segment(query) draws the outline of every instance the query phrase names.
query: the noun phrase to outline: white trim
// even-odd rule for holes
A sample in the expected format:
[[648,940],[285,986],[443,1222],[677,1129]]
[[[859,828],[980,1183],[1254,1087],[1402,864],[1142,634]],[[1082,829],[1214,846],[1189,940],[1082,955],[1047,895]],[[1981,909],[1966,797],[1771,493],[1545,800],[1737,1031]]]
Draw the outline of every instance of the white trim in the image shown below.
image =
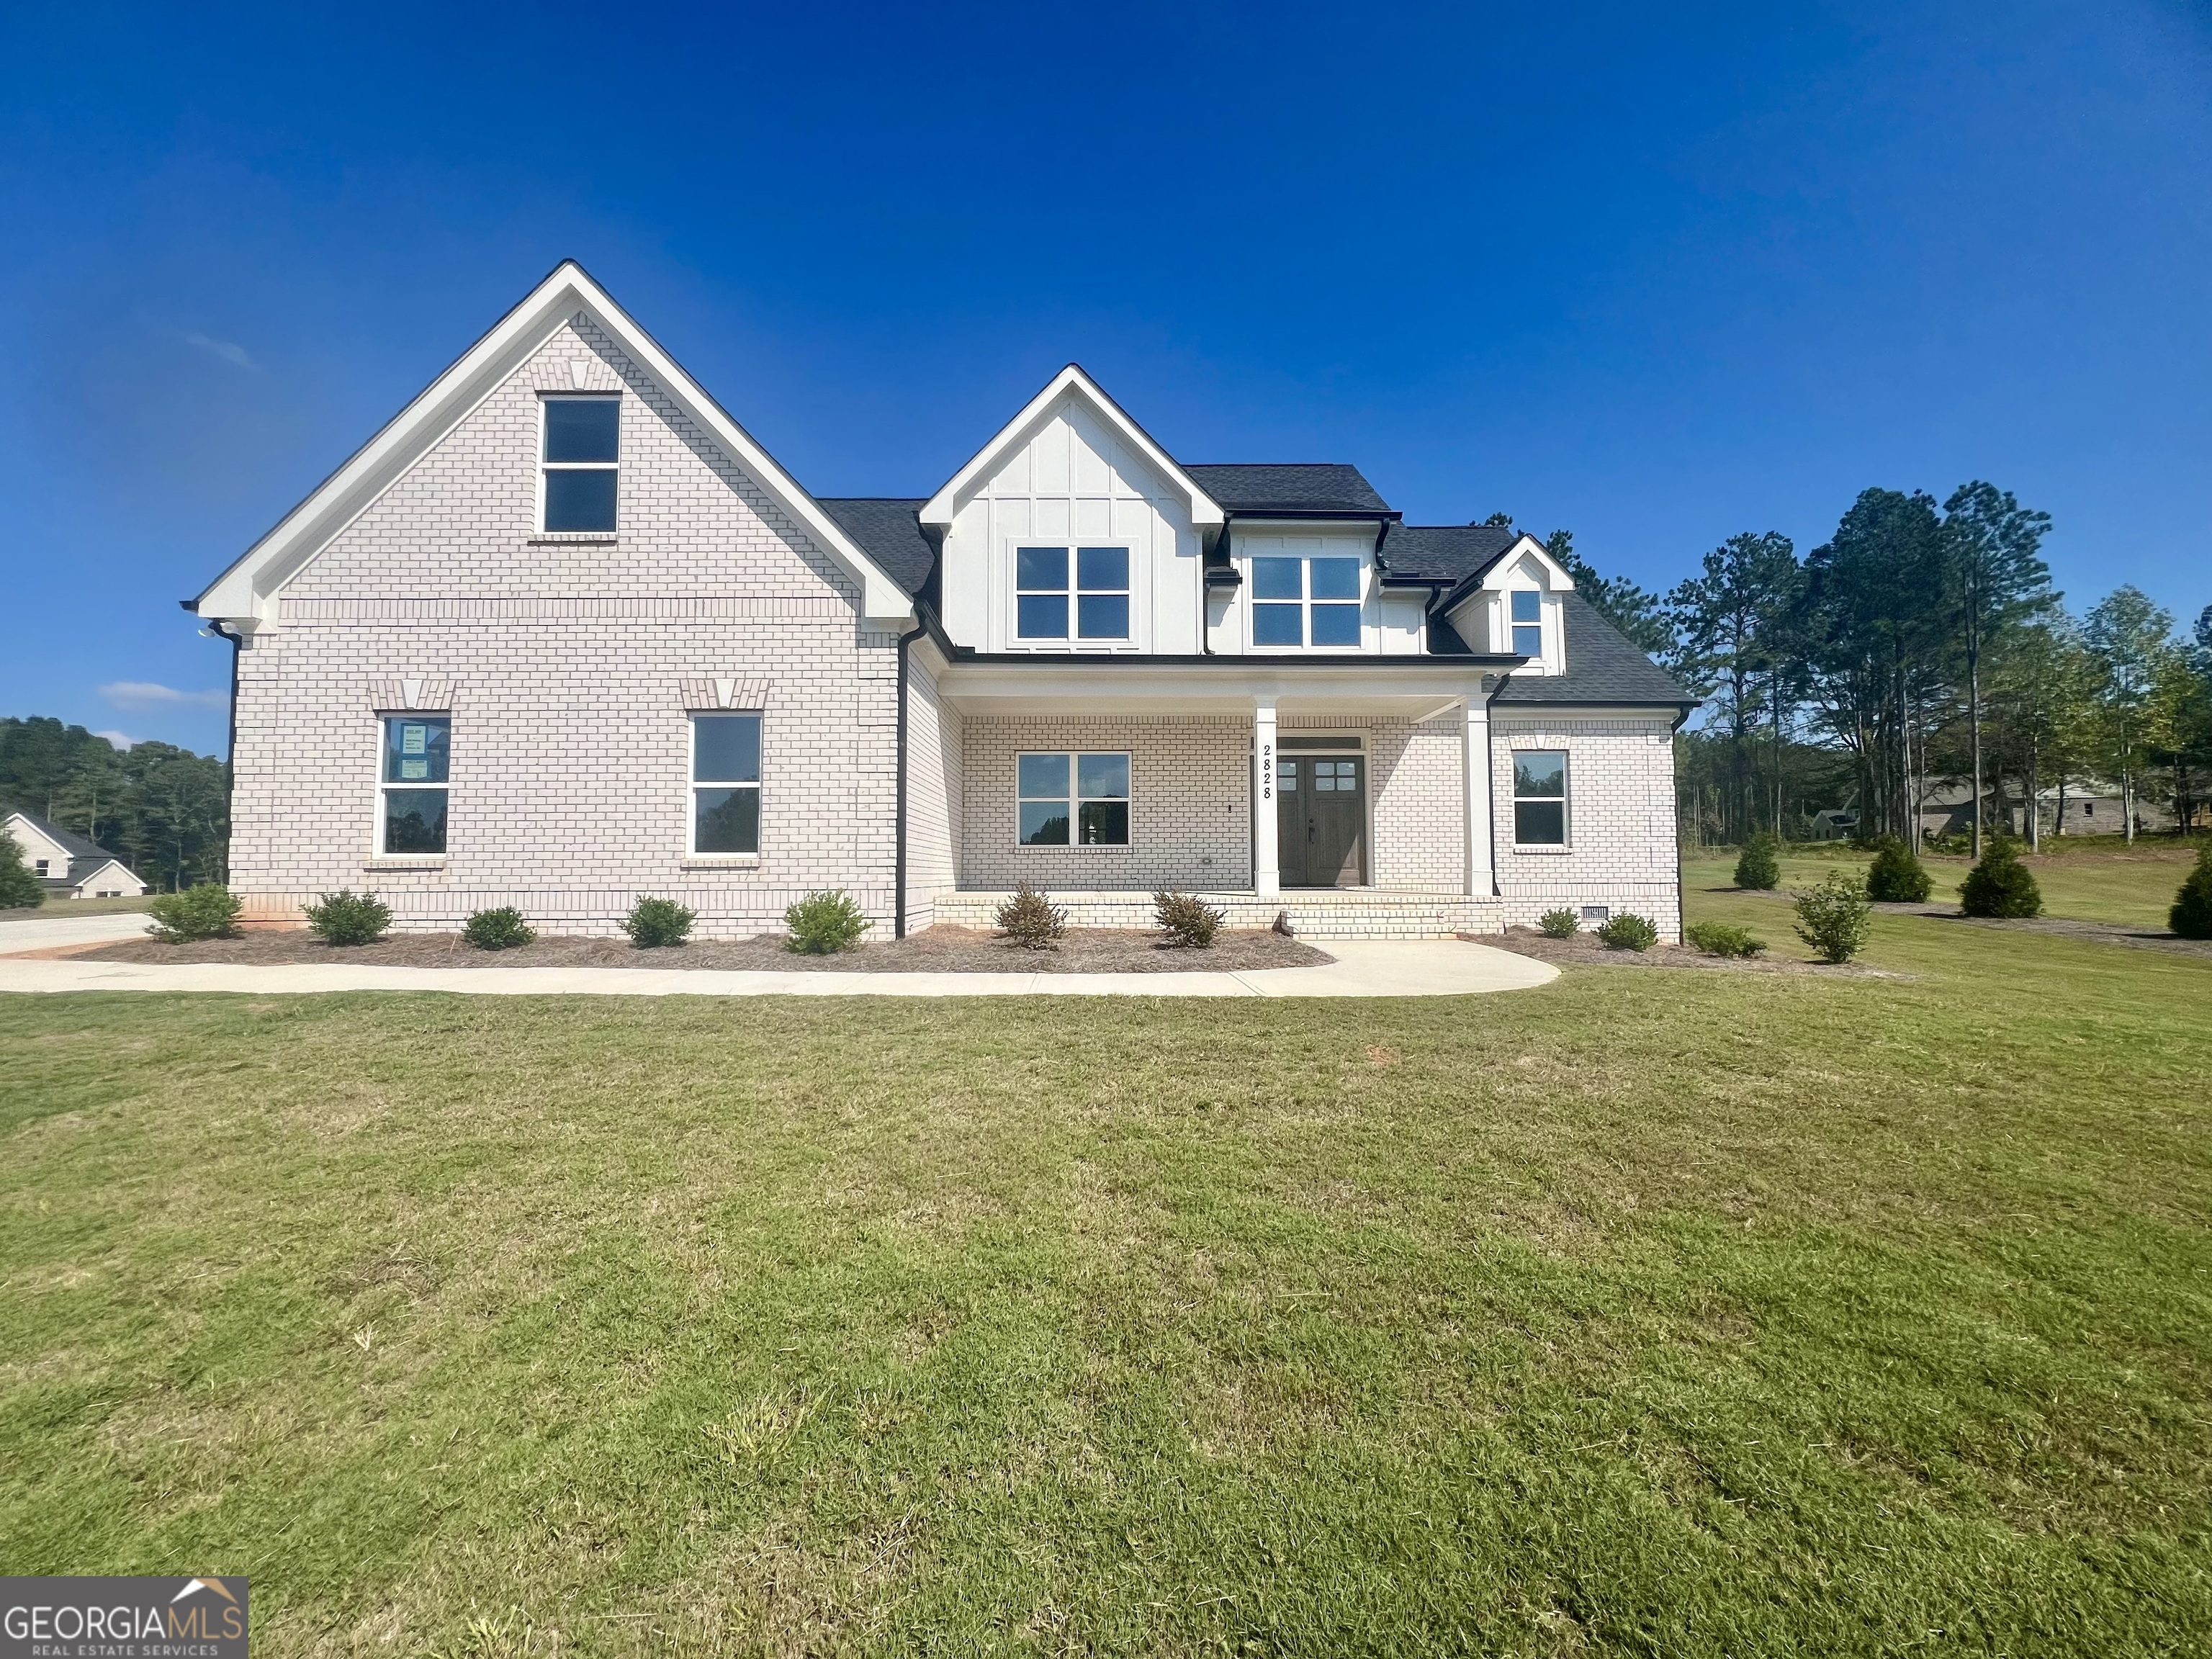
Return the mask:
[[[1134,848],[1136,776],[1133,751],[1123,750],[1018,750],[1013,757],[1016,775],[1013,847],[1018,852],[1040,848],[1063,850],[1081,848],[1097,853],[1126,852]],[[1065,800],[1068,808],[1067,823],[1069,840],[1064,843],[1031,842],[1023,839],[1021,830],[1022,807],[1030,801]],[[1125,806],[1126,837],[1120,842],[1086,842],[1081,840],[1080,806],[1087,801],[1109,801],[1119,799]],[[1080,790],[1081,761],[1087,757],[1119,757],[1128,779],[1128,792],[1123,796],[1085,796]],[[1053,795],[1031,796],[1022,793],[1021,763],[1024,757],[1053,757],[1067,762],[1067,793],[1065,796]]]
[[567,260],[338,469],[217,578],[193,603],[196,614],[251,632],[274,623],[277,592],[572,318],[587,317],[621,345],[676,404],[719,444],[860,588],[863,623],[879,631],[905,625],[913,615],[910,599],[785,471],[574,262]]
[[921,524],[951,529],[961,497],[994,472],[1006,453],[1029,438],[1032,429],[1070,393],[1080,398],[1109,429],[1185,496],[1192,525],[1201,531],[1224,524],[1224,511],[1076,364],[1067,365],[924,504],[918,515]]
[[[375,811],[372,842],[371,863],[398,861],[409,864],[430,860],[442,866],[450,851],[452,796],[452,714],[450,710],[384,712],[375,714],[376,740],[374,754]],[[446,796],[445,836],[448,846],[436,852],[411,851],[392,852],[385,844],[389,819],[386,796],[392,789],[437,790]],[[386,780],[384,771],[392,721],[444,722],[447,727],[447,779],[441,781]]]
[[1468,896],[1480,898],[1492,896],[1496,889],[1490,721],[1487,702],[1476,696],[1465,700],[1462,732],[1466,869],[1466,890]]
[[[1510,803],[1514,810],[1512,848],[1516,854],[1556,854],[1572,851],[1575,817],[1572,808],[1573,765],[1568,748],[1553,743],[1546,745],[1525,744],[1509,748],[1509,757],[1514,761],[1515,771]],[[1517,757],[1523,753],[1558,754],[1560,761],[1561,793],[1558,796],[1519,796],[1517,787]],[[1522,801],[1544,802],[1555,799],[1559,802],[1562,822],[1561,840],[1557,842],[1522,843],[1518,839],[1518,806]]]
[[1255,697],[1254,702],[1252,833],[1253,843],[1252,890],[1258,897],[1278,898],[1281,893],[1277,766],[1280,753],[1277,703],[1273,697]]
[[[765,772],[765,726],[764,710],[722,708],[709,710],[693,710],[686,712],[687,736],[684,854],[687,866],[727,864],[742,867],[757,866],[763,833],[764,778],[750,780],[702,780],[697,777],[696,739],[701,719],[750,718],[758,725],[757,769]],[[755,848],[750,852],[703,852],[696,845],[698,815],[696,793],[702,788],[739,789],[750,787],[756,793]],[[728,696],[720,690],[723,682],[716,681],[718,695]]]
[[[622,476],[622,409],[624,399],[622,393],[586,391],[541,392],[537,399],[538,411],[535,485],[535,538],[559,541],[578,540],[611,541],[618,537],[623,495]],[[555,462],[546,459],[546,406],[554,401],[611,401],[617,411],[617,460],[611,462]],[[603,530],[551,530],[545,526],[547,473],[554,471],[603,471],[615,473],[617,489],[615,524]]]
[[[1009,626],[1006,647],[1009,652],[1124,653],[1138,650],[1138,580],[1141,566],[1136,544],[1127,537],[1106,536],[1095,539],[1042,536],[1003,536],[1001,562],[1010,585],[1007,590]],[[1057,637],[1024,636],[1020,633],[1019,552],[1025,548],[1063,548],[1068,556],[1069,634]],[[1127,562],[1124,589],[1096,591],[1103,594],[1121,593],[1127,601],[1127,632],[1116,638],[1080,638],[1073,631],[1079,624],[1079,599],[1083,591],[1077,586],[1080,550],[1089,548],[1122,550]],[[1029,590],[1041,594],[1051,590]]]
[[[1370,654],[1370,636],[1374,630],[1366,617],[1373,593],[1373,556],[1275,551],[1260,552],[1240,550],[1236,556],[1244,585],[1244,655],[1256,657],[1288,656],[1338,656]],[[1257,611],[1261,605],[1290,605],[1290,600],[1262,599],[1257,593],[1255,563],[1261,559],[1291,560],[1300,565],[1301,598],[1296,602],[1300,611],[1302,641],[1299,645],[1261,644],[1256,641]],[[1350,645],[1314,645],[1309,642],[1312,629],[1312,608],[1316,604],[1351,605],[1358,615],[1358,638]],[[1353,601],[1316,599],[1311,596],[1311,565],[1316,559],[1338,560],[1359,566],[1358,591]]]

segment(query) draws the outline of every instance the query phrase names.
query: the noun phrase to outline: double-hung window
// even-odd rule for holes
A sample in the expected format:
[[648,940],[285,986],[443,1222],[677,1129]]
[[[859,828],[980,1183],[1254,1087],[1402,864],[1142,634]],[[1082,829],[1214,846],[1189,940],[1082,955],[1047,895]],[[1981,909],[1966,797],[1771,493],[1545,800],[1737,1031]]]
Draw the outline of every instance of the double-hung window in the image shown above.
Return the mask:
[[405,714],[386,717],[379,791],[378,854],[392,856],[445,854],[447,848],[451,718],[442,715]]
[[1258,647],[1356,647],[1361,644],[1360,607],[1361,560],[1350,557],[1316,557],[1255,556],[1253,560],[1253,641]]
[[1130,839],[1130,762],[1127,753],[1024,753],[1018,756],[1018,828],[1020,844],[1027,846],[1127,846]]
[[617,395],[548,396],[541,398],[542,440],[541,496],[543,530],[547,532],[612,532],[616,530],[621,398]]
[[755,854],[758,853],[761,805],[761,716],[757,714],[699,714],[692,716],[691,805],[691,854],[706,855]]
[[1554,750],[1516,750],[1513,754],[1515,844],[1524,847],[1565,847],[1567,838],[1566,753]]
[[1509,595],[1511,629],[1510,643],[1513,654],[1539,659],[1543,655],[1541,621],[1542,594],[1534,590],[1513,590]]
[[1017,638],[1025,641],[1123,641],[1130,636],[1130,554],[1126,546],[1022,546],[1016,549]]

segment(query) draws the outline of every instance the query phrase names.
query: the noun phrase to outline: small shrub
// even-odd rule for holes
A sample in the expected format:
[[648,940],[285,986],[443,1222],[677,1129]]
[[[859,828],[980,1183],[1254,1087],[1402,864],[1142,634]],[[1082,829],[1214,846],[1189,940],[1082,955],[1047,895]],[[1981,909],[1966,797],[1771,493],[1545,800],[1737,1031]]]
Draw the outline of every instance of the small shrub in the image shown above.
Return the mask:
[[1209,949],[1225,916],[1222,911],[1209,907],[1194,895],[1173,891],[1161,891],[1154,894],[1157,921],[1167,944],[1178,948]]
[[2199,849],[2196,866],[2179,889],[2169,915],[2169,927],[2175,934],[2185,939],[2212,939],[2212,844]]
[[1872,900],[1883,902],[1921,902],[1926,901],[1932,889],[1932,878],[1906,843],[1900,838],[1887,836],[1879,841],[1876,854],[1864,878],[1868,895]]
[[1556,939],[1571,939],[1579,930],[1579,918],[1573,909],[1563,907],[1547,911],[1539,918],[1538,929],[1543,936]]
[[848,892],[838,890],[810,892],[787,908],[783,916],[788,933],[786,949],[805,954],[833,954],[851,948],[872,924]]
[[148,908],[154,923],[149,935],[161,942],[176,944],[234,936],[240,932],[235,922],[243,905],[222,884],[202,883],[179,892],[162,895],[154,899]]
[[1833,871],[1815,887],[1800,893],[1796,899],[1795,931],[1825,962],[1844,963],[1863,950],[1869,932],[1872,908],[1860,881],[1840,871]]
[[1767,949],[1765,942],[1755,937],[1744,928],[1723,923],[1700,922],[1685,927],[1685,939],[1694,948],[1706,955],[1722,957],[1749,958]]
[[668,899],[640,897],[621,925],[636,949],[679,946],[685,943],[696,913]]
[[1022,947],[1035,951],[1054,950],[1066,932],[1066,910],[1051,905],[1044,895],[1024,882],[1018,884],[1014,896],[998,908],[994,919],[1002,936]]
[[358,946],[377,942],[390,926],[391,909],[372,893],[356,895],[347,889],[334,894],[323,894],[319,902],[304,907],[309,928],[326,944],[335,946]]
[[1961,913],[1972,917],[2016,919],[2033,917],[2041,913],[2040,891],[2033,875],[2020,860],[2017,843],[2006,836],[1993,838],[1981,860],[1960,884]]
[[1595,930],[1596,938],[1609,949],[1646,951],[1658,941],[1658,930],[1650,920],[1630,912],[1622,912],[1613,916]]
[[1736,886],[1742,889],[1770,891],[1779,885],[1778,841],[1771,832],[1755,831],[1747,840],[1735,866],[1734,878]]
[[526,946],[537,937],[519,910],[508,906],[472,913],[463,925],[463,938],[469,945],[480,950],[496,951]]
[[20,908],[37,908],[46,902],[46,888],[37,875],[23,858],[21,847],[5,830],[0,830],[0,909]]

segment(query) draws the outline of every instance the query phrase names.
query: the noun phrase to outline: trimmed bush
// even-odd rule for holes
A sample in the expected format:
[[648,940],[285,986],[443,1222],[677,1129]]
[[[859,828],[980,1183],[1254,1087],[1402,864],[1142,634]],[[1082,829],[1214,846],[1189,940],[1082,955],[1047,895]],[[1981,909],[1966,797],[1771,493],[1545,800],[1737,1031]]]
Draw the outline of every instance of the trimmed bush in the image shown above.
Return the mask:
[[391,909],[371,893],[356,895],[347,889],[335,894],[321,894],[319,902],[304,907],[309,928],[326,944],[335,946],[359,946],[378,942],[391,923]]
[[1741,927],[1714,921],[1691,924],[1684,929],[1686,941],[1703,954],[1720,957],[1748,958],[1767,949],[1765,943]]
[[842,890],[811,892],[790,905],[783,915],[788,933],[786,949],[805,954],[833,954],[851,948],[872,924],[850,895]]
[[2041,911],[2040,890],[2033,875],[2020,860],[2018,844],[2008,837],[1998,836],[1990,842],[1981,860],[1960,884],[1961,913],[1971,917],[2019,919],[2038,916]]
[[1539,919],[1538,930],[1543,936],[1556,939],[1571,939],[1579,930],[1579,919],[1575,910],[1565,908],[1558,908],[1545,912]]
[[1879,842],[1876,854],[1868,870],[1864,882],[1869,899],[1882,902],[1921,902],[1926,901],[1933,887],[1932,878],[1902,838],[1884,836]]
[[36,908],[44,904],[46,895],[43,884],[24,859],[20,844],[3,830],[0,830],[0,909],[20,908]]
[[2178,892],[2177,898],[2169,913],[2170,930],[2184,939],[2212,939],[2212,843],[2199,850],[2196,866]]
[[1650,920],[1632,913],[1622,912],[1613,916],[1595,930],[1596,938],[1609,949],[1646,951],[1658,941],[1658,930]]
[[1023,882],[1019,884],[1013,896],[999,907],[994,917],[1001,936],[1023,947],[1035,951],[1054,950],[1066,932],[1066,918],[1065,910],[1052,905],[1043,894]]
[[696,913],[672,901],[660,898],[640,897],[621,925],[636,949],[680,946],[685,943]]
[[222,884],[203,883],[179,892],[162,895],[154,899],[148,908],[154,923],[149,935],[160,942],[175,944],[235,936],[240,931],[235,922],[243,905]]
[[1161,891],[1154,894],[1157,921],[1167,944],[1176,948],[1209,949],[1224,918],[1224,913],[1208,906],[1194,895],[1174,891]]
[[1759,890],[1771,890],[1779,885],[1781,877],[1778,860],[1779,842],[1771,832],[1755,831],[1747,840],[1734,871],[1734,882],[1738,888]]
[[1869,932],[1872,907],[1860,881],[1840,871],[1831,872],[1818,886],[1798,894],[1796,903],[1795,933],[1824,960],[1832,963],[1846,963],[1863,948]]
[[537,938],[520,911],[509,906],[475,912],[466,919],[462,931],[465,942],[478,950],[496,951],[526,946]]

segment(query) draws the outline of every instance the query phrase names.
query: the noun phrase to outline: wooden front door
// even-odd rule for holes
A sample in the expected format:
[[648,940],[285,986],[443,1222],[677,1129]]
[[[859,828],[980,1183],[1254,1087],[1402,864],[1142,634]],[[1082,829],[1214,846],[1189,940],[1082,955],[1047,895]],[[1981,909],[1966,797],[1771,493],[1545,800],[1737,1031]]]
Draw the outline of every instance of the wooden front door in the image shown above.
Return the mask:
[[1284,886],[1323,888],[1365,884],[1364,759],[1358,756],[1316,756],[1280,757],[1278,767],[1278,837],[1279,878]]

